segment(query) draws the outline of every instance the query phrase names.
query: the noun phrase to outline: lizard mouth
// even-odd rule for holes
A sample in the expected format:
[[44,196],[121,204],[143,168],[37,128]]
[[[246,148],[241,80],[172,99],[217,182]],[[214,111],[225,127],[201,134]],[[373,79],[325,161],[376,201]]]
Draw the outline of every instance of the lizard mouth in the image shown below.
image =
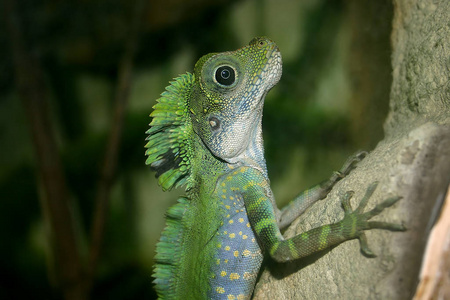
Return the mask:
[[267,52],[268,59],[267,63],[263,70],[262,78],[266,78],[267,82],[268,82],[266,92],[265,94],[275,85],[277,84],[281,77],[282,73],[282,57],[278,47],[274,43],[271,51]]

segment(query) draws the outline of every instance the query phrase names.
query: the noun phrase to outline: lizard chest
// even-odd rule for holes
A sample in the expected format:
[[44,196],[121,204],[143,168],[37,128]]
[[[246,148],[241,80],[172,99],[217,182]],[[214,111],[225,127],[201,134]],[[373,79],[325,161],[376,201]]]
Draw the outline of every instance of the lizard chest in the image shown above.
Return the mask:
[[251,295],[263,258],[262,253],[248,218],[243,198],[238,187],[232,185],[232,181],[229,176],[219,180],[214,196],[214,201],[218,201],[221,219],[220,226],[213,237],[215,247],[214,258],[210,267],[210,285],[209,298],[214,299],[248,299]]

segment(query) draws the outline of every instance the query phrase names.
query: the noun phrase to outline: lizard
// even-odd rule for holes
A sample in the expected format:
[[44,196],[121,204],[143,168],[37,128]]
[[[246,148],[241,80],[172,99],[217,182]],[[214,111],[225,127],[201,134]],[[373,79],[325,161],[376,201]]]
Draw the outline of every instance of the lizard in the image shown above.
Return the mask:
[[193,73],[185,73],[174,79],[158,99],[151,113],[150,127],[147,131],[146,162],[156,173],[159,185],[165,190],[184,186],[186,193],[166,212],[166,226],[156,247],[155,264],[153,272],[155,288],[160,299],[250,299],[265,255],[269,256],[277,262],[285,262],[301,258],[351,239],[359,239],[362,253],[370,257],[374,255],[367,245],[364,231],[375,228],[396,231],[405,231],[404,225],[368,220],[398,201],[402,197],[391,197],[367,212],[362,212],[378,183],[370,184],[357,209],[352,210],[350,202],[353,192],[346,192],[341,201],[345,215],[341,221],[315,228],[286,240],[280,231],[304,213],[307,208],[317,201],[325,198],[335,184],[349,173],[367,153],[361,152],[349,158],[340,171],[336,172],[326,181],[300,194],[283,209],[278,209],[270,185],[264,154],[262,131],[262,118],[264,99],[269,90],[279,81],[282,71],[282,60],[279,48],[271,39],[258,37],[251,40],[249,44],[235,51],[206,54],[196,62]]

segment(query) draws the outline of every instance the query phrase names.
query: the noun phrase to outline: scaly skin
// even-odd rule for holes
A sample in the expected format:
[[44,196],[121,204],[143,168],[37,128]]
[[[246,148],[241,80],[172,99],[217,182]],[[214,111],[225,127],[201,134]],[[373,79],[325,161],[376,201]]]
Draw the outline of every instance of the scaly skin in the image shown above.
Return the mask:
[[336,182],[345,177],[366,154],[361,152],[351,158],[330,179],[298,196],[286,208],[278,209],[271,191],[263,153],[261,122],[265,95],[280,79],[282,66],[280,52],[274,42],[266,38],[255,38],[247,46],[232,52],[214,53],[203,56],[195,65],[194,74],[187,73],[179,77],[166,88],[151,114],[153,118],[148,131],[147,162],[156,171],[159,182],[164,190],[186,185],[186,196],[179,199],[179,203],[169,209],[167,216],[167,225],[157,246],[156,263],[154,274],[156,289],[161,299],[250,299],[264,255],[268,254],[277,261],[283,262],[300,258],[350,239],[360,238],[362,251],[369,256],[374,256],[367,246],[364,230],[375,228],[391,230],[405,230],[401,225],[379,222],[370,222],[369,219],[400,199],[399,197],[388,199],[369,212],[362,212],[376,184],[370,186],[359,207],[353,213],[349,205],[350,191],[342,200],[345,216],[340,222],[315,228],[285,241],[280,231],[304,212],[307,207],[326,196]]

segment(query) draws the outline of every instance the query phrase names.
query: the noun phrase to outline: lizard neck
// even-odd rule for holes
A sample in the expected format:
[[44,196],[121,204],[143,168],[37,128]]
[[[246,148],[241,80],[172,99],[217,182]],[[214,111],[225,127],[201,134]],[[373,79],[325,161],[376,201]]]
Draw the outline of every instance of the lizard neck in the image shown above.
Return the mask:
[[256,121],[252,125],[253,129],[248,137],[248,144],[245,150],[235,157],[231,159],[227,159],[230,168],[234,168],[244,166],[249,166],[258,170],[262,173],[268,181],[268,175],[267,171],[266,162],[264,156],[263,138],[262,131],[262,116],[264,100],[264,95],[260,103],[259,107],[255,110],[256,116],[252,118]]
[[246,150],[244,151],[234,159],[236,162],[230,162],[231,167],[249,166],[258,170],[268,179],[266,164],[264,157],[264,153],[262,133],[262,125],[260,121],[257,125],[253,133],[253,135]]

